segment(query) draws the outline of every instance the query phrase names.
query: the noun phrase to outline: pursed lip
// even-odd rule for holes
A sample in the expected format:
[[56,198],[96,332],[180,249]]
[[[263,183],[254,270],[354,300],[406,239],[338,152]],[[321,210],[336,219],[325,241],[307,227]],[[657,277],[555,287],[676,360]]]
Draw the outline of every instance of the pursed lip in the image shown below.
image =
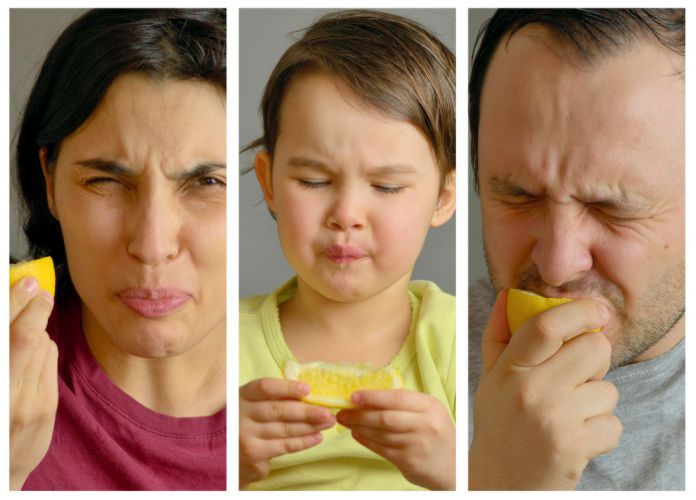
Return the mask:
[[164,287],[131,287],[120,290],[117,294],[118,297],[124,305],[139,315],[149,318],[154,318],[166,316],[182,306],[192,299],[191,294],[181,289]]
[[330,260],[335,263],[342,264],[350,263],[361,259],[367,256],[367,253],[358,246],[348,244],[344,245],[338,244],[334,244],[325,248],[323,254]]

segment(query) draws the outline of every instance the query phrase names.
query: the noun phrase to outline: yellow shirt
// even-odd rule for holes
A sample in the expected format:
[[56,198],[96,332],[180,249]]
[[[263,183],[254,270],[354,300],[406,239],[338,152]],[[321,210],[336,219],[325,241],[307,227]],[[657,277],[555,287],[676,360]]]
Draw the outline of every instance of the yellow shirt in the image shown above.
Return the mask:
[[[251,485],[249,489],[266,490],[419,490],[424,489],[407,481],[395,466],[380,456],[356,442],[348,430],[338,425],[323,432],[323,441],[313,448],[277,457],[271,460],[272,470],[268,477]],[[455,350],[455,298],[441,291],[434,283],[423,281],[412,281],[408,288],[412,312],[412,319],[409,333],[399,352],[388,365],[400,371],[404,378],[404,388],[428,393],[441,401],[455,420],[456,355]],[[295,359],[284,341],[279,320],[278,306],[293,296],[297,288],[296,278],[270,295],[250,297],[240,301],[240,385],[255,379],[265,377],[283,378],[282,371],[285,361]]]

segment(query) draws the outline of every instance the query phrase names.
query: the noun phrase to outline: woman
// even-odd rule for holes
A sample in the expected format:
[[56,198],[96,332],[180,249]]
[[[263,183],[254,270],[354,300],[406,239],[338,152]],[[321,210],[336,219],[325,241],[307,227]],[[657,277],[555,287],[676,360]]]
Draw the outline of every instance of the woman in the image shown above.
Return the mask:
[[13,489],[225,489],[225,257],[225,129],[225,10],[142,10],[114,9],[89,11],[66,29],[47,56],[29,99],[19,133],[15,166],[27,215],[25,230],[33,257],[50,254],[56,263],[58,288],[54,304],[31,277],[20,281],[10,290],[11,485]]

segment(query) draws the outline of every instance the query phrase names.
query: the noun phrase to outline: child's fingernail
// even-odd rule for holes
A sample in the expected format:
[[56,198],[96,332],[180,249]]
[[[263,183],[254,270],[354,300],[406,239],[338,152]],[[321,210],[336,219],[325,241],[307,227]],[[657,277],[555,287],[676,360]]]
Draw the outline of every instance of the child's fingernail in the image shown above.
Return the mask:
[[30,293],[34,293],[37,290],[38,286],[38,282],[36,278],[30,276],[25,278],[22,284],[22,285],[26,292]]
[[364,400],[362,394],[358,392],[356,392],[352,394],[351,398],[352,402],[358,405],[362,405]]
[[298,386],[298,391],[300,394],[301,395],[305,395],[309,394],[310,390],[310,388],[308,384],[304,383],[300,383]]

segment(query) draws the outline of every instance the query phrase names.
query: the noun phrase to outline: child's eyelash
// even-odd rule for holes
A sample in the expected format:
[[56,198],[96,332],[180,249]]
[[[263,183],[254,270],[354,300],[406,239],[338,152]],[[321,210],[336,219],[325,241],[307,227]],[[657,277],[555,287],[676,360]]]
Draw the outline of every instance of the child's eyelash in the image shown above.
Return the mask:
[[304,187],[308,189],[316,189],[327,186],[329,183],[329,181],[312,180],[304,179],[298,179],[299,184]]
[[378,185],[374,185],[373,187],[377,190],[383,193],[392,194],[398,193],[404,190],[404,186],[398,186]]

